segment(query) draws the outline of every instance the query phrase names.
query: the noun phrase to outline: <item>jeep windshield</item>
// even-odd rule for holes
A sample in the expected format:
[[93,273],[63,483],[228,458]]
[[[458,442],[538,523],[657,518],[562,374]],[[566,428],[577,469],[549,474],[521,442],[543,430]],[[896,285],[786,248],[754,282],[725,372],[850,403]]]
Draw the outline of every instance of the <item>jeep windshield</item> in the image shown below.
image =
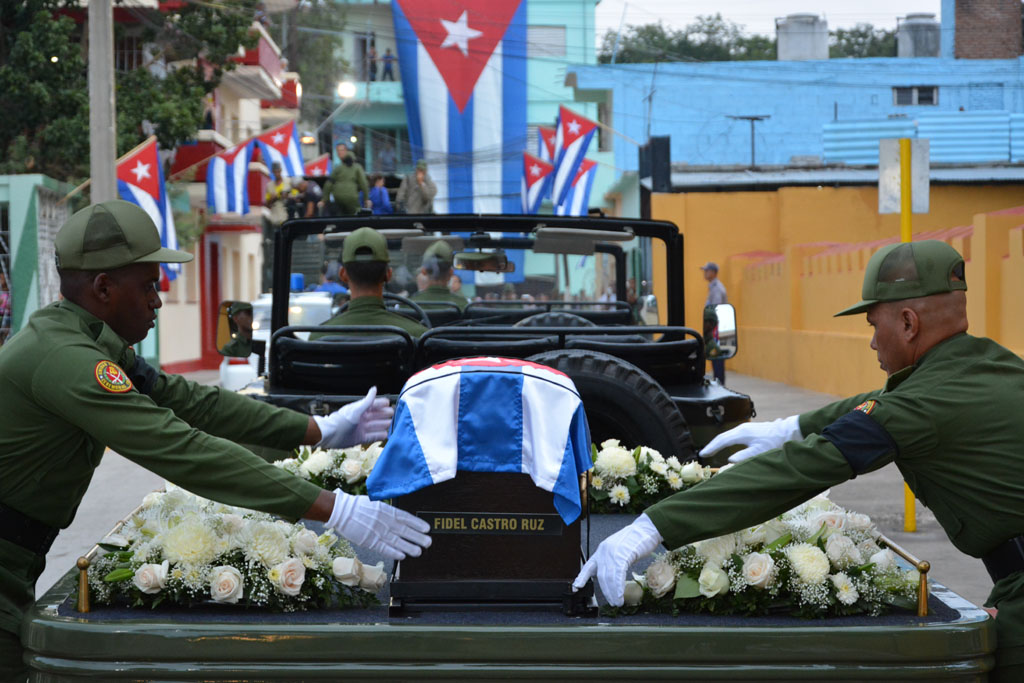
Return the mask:
[[[657,301],[663,307],[661,323],[682,325],[682,276],[667,272],[682,259],[665,259],[666,249],[681,249],[681,237],[671,224],[617,219],[513,216],[363,216],[294,220],[282,226],[275,258],[286,258],[289,268],[275,268],[275,287],[295,292],[316,290],[333,292],[336,310],[348,299],[338,275],[344,238],[358,227],[371,226],[387,236],[392,276],[384,292],[408,298],[427,286],[425,275],[421,273],[425,252],[441,239],[447,243],[453,253],[455,266],[447,286],[470,302],[463,312],[452,303],[425,305],[433,326],[455,324],[469,317],[480,323],[512,324],[537,313],[561,311],[580,315],[599,324],[659,324]],[[271,323],[274,330],[294,321],[285,322],[284,297],[277,297]],[[417,313],[390,296],[387,304],[415,317]],[[655,276],[671,285],[654,292],[649,284]]]

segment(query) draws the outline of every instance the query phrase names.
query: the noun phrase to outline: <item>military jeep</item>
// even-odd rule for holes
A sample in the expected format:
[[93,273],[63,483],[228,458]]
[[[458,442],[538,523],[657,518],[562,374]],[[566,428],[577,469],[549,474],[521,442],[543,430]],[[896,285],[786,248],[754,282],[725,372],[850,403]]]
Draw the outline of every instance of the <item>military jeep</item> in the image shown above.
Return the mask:
[[[300,219],[285,223],[278,233],[274,255],[273,295],[269,328],[255,331],[254,350],[262,355],[264,375],[241,391],[256,398],[309,413],[324,413],[361,396],[372,386],[394,399],[412,373],[439,362],[471,356],[498,356],[522,359],[556,368],[573,378],[583,400],[594,442],[615,437],[627,446],[646,445],[687,460],[717,432],[751,418],[752,400],[705,377],[705,340],[700,330],[685,326],[683,307],[683,238],[672,223],[611,218],[537,216],[447,215],[443,216],[367,216]],[[342,327],[288,324],[295,290],[312,288],[324,275],[323,264],[338,262],[345,237],[360,226],[370,226],[387,236],[393,275],[385,290],[385,305],[424,324],[429,330],[417,339],[395,326]],[[455,255],[455,276],[469,305],[413,299],[424,252],[439,239],[447,241]],[[712,346],[725,359],[735,351],[735,325]],[[335,313],[346,305],[344,295],[335,297]],[[645,281],[657,283],[652,294],[642,291]]]

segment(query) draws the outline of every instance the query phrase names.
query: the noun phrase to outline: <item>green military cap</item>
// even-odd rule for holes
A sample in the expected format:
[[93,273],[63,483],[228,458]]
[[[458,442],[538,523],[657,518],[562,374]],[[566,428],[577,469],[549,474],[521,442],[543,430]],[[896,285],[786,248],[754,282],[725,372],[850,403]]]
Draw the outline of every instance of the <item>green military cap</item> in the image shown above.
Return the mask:
[[390,259],[386,239],[381,233],[369,227],[361,227],[351,233],[344,241],[342,253],[342,264],[356,261],[361,262],[370,262],[374,261],[387,263]]
[[122,200],[110,200],[88,206],[72,215],[59,231],[55,239],[55,249],[58,268],[70,270],[101,270],[114,269],[136,263],[181,263],[191,261],[194,257],[186,252],[162,247],[157,227],[148,214],[136,204]]
[[426,170],[427,168],[427,164],[426,160],[422,159],[421,159],[417,161],[416,165],[416,169],[421,170]]
[[955,291],[966,291],[967,287],[964,275],[964,259],[954,248],[939,240],[923,240],[925,241],[892,244],[879,249],[868,262],[862,287],[862,301],[837,313],[835,317],[865,312],[876,303],[904,300]]
[[705,321],[718,321],[718,316],[714,305],[711,306],[705,306],[703,313],[703,317]]
[[425,252],[423,258],[423,265],[426,267],[431,259],[436,259],[439,263],[443,263],[447,265],[451,265],[454,258],[452,247],[445,240],[438,240],[429,247]]
[[227,308],[229,316],[233,316],[240,312],[247,311],[251,312],[253,309],[251,303],[242,301],[235,301]]

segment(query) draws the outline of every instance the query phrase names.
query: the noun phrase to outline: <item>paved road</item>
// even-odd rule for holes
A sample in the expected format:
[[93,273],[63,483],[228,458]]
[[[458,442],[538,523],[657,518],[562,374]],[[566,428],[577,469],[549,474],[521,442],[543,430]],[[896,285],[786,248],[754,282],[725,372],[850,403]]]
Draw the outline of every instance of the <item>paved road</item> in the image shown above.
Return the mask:
[[[921,559],[931,561],[935,579],[976,604],[982,604],[992,586],[980,561],[963,555],[953,548],[931,514],[918,503],[918,532],[903,533],[903,483],[896,467],[890,466],[833,488],[830,496],[837,504],[870,515],[884,533]],[[37,595],[41,593],[72,567],[76,558],[85,552],[121,518],[136,507],[146,493],[162,486],[162,480],[109,450],[96,473],[73,524],[59,536],[47,557],[47,568],[37,585]],[[816,408],[837,398],[781,384],[730,373],[727,379],[731,388],[749,394],[754,398],[759,420],[769,420]],[[205,372],[189,375],[198,381],[211,383],[216,381],[216,373]]]

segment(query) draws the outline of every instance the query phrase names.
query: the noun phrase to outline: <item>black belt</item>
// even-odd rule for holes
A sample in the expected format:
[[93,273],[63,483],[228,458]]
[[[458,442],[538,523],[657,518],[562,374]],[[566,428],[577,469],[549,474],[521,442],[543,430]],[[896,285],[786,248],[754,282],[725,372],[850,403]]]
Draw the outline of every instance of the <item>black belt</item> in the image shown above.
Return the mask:
[[45,524],[1,503],[0,504],[0,539],[16,544],[41,556],[45,556],[59,532],[58,528]]
[[1024,535],[1019,535],[1004,542],[984,556],[982,560],[992,580],[996,582],[1017,572],[1024,571]]

